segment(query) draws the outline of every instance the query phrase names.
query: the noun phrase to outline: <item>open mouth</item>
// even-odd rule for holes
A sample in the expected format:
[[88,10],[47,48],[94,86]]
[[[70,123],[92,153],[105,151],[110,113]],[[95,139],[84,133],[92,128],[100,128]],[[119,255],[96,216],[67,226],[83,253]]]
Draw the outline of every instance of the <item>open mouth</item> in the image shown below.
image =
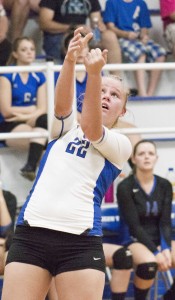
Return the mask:
[[107,104],[106,103],[102,103],[102,108],[106,110],[109,110],[109,108]]

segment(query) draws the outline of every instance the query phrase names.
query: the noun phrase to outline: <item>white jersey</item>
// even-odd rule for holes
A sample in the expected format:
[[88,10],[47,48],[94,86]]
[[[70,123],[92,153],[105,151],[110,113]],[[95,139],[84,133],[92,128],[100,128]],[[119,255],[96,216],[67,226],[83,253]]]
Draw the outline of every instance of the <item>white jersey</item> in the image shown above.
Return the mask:
[[38,173],[34,184],[18,217],[17,225],[22,225],[27,224],[31,226],[41,227],[75,234],[97,235],[98,236],[102,235],[101,224],[101,210],[100,208],[102,200],[108,188],[113,181],[120,173],[124,163],[129,157],[131,153],[131,145],[127,137],[118,133],[113,129],[110,130],[104,127],[104,134],[102,140],[95,142],[90,142],[85,136],[80,126],[74,124],[73,113],[68,118],[59,120],[60,124],[60,137],[50,142],[41,161]]

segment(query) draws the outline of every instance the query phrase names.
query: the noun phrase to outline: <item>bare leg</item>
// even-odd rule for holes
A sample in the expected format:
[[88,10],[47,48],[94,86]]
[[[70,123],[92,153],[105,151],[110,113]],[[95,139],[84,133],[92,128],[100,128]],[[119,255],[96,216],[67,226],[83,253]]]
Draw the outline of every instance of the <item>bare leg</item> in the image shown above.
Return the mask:
[[48,291],[52,278],[50,273],[46,270],[36,266],[28,264],[20,263],[13,262],[8,264],[5,268],[4,282],[2,296],[2,300],[11,300],[13,297],[13,300],[22,300],[26,299],[35,300],[44,300]]
[[1,238],[0,239],[0,275],[3,275],[4,274],[5,260],[6,257],[5,252],[5,239]]
[[[102,34],[102,47],[108,49],[108,63],[111,64],[118,64],[122,62],[121,52],[120,45],[119,46],[118,40],[115,34],[110,30],[105,30]],[[121,72],[117,71],[110,72],[117,75]]]
[[61,300],[101,300],[103,292],[105,279],[105,274],[102,272],[97,270],[89,269],[84,269],[86,270],[81,270],[69,272],[67,272],[57,275],[55,279],[56,283],[56,287],[58,295],[58,299]]
[[[139,243],[134,243],[127,247],[131,250],[133,257],[134,265],[136,265],[136,266],[143,263],[156,262],[156,260],[154,254],[148,250],[145,246]],[[140,278],[136,275],[135,274],[134,282],[135,286],[141,289],[147,289],[151,287],[154,281],[154,279],[149,280],[145,280],[141,278]]]
[[17,37],[21,36],[24,28],[26,24],[30,10],[30,1],[28,0],[14,0],[13,3],[13,5],[11,9],[11,16],[10,31],[10,35],[11,41],[14,41]]
[[[43,145],[45,145],[46,142],[46,138],[32,138],[30,139],[24,138],[20,139],[10,139],[6,140],[6,144],[10,147],[12,147],[16,149],[19,149],[24,150],[29,148],[29,143],[33,142],[36,143]],[[15,133],[20,132],[44,132],[42,133],[46,132],[46,130],[42,128],[33,128],[30,126],[26,124],[21,124],[14,128],[11,132]]]
[[49,289],[48,296],[49,300],[58,300],[58,297],[55,284],[55,278],[53,278]]
[[[10,139],[6,140],[6,143],[8,147],[11,147],[17,149],[26,149],[24,150],[28,149],[30,141],[30,140],[26,138],[27,139],[22,138],[24,139]],[[31,132],[32,130],[32,129],[29,125],[25,124],[22,124],[14,128],[11,132],[11,133],[24,132]]]
[[[145,70],[141,69],[143,70],[139,70],[135,72],[135,76],[138,89],[139,95],[140,96],[147,96],[147,94],[145,84]],[[145,63],[145,59],[146,59],[145,55],[142,55],[137,62],[138,63]]]
[[1,188],[0,190],[0,226],[5,226],[9,225],[12,221],[7,207],[3,194]]
[[[155,91],[161,75],[162,71],[160,70],[151,70],[150,73],[149,81],[148,86],[147,94],[148,96],[152,96],[153,95]],[[158,58],[157,59],[155,63],[158,62],[164,62],[166,57],[162,56]]]
[[[119,270],[113,269],[112,271],[112,275],[110,283],[112,293],[123,293],[127,291],[129,283],[131,271],[131,269],[127,270]],[[113,268],[113,258],[112,258],[115,251],[121,248],[121,246],[110,244],[108,244],[104,243],[103,246],[105,257],[107,267],[108,266],[112,268]]]

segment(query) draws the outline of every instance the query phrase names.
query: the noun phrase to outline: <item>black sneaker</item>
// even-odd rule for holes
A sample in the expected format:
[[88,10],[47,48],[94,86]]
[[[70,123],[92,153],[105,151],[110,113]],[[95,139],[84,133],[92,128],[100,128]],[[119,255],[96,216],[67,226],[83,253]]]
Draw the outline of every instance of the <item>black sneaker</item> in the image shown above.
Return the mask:
[[27,164],[19,171],[21,171],[21,175],[27,179],[31,181],[33,181],[35,179],[36,175],[35,170],[31,165]]

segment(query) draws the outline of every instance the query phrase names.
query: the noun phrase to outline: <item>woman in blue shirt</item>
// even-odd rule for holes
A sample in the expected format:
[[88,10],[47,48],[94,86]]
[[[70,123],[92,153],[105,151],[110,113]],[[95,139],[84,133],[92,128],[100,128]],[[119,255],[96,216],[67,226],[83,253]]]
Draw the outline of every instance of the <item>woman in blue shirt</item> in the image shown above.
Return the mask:
[[[41,132],[45,133],[47,129],[47,117],[46,113],[47,109],[46,94],[46,82],[45,75],[40,72],[25,72],[17,73],[7,73],[0,76],[0,107],[1,111],[0,118],[0,132]],[[25,166],[21,170],[21,175],[22,175],[30,180],[34,180],[37,166],[46,143],[46,138],[33,138],[29,139],[7,139],[5,142],[7,146],[18,148],[29,148],[28,160]],[[27,37],[22,37],[15,40],[10,58],[9,57],[8,65],[24,66],[28,66],[35,60],[35,46],[33,41]]]

